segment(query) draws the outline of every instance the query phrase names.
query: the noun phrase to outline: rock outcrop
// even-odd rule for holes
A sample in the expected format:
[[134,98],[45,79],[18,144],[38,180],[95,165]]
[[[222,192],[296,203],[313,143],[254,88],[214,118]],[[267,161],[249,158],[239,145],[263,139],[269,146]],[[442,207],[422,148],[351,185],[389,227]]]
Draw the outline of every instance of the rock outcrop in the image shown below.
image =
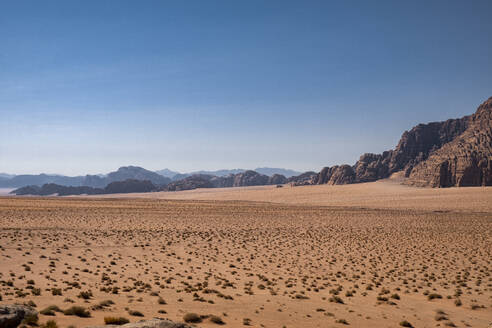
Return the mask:
[[165,319],[159,319],[155,318],[157,319],[146,320],[135,323],[130,323],[122,325],[114,325],[92,326],[86,328],[192,328],[192,326],[182,323],[176,323],[172,321]]
[[255,171],[249,170],[235,175],[234,176],[233,187],[251,186],[266,185],[268,184],[269,178],[268,176],[261,174],[260,174]]
[[175,191],[188,190],[200,188],[213,188],[215,184],[211,182],[214,176],[202,174],[196,174],[191,176],[190,176],[183,179],[172,182],[166,186],[163,190],[170,191]]
[[270,176],[268,180],[268,184],[271,185],[279,185],[287,183],[287,178],[283,175],[279,174],[275,174],[271,176]]
[[306,185],[315,184],[315,179],[317,179],[317,175],[319,174],[313,171],[308,171],[296,176],[293,176],[287,179],[287,182],[292,184],[296,186]]
[[488,186],[492,185],[492,96],[479,107],[474,115],[468,120],[467,129],[457,137],[431,153],[427,160],[421,162],[413,168],[409,175],[409,179],[407,183],[419,186],[444,187],[457,186]]
[[27,306],[19,305],[0,305],[0,328],[15,328],[19,326],[26,316],[33,316],[38,314],[33,308]]
[[368,182],[386,178],[397,172],[403,171],[406,178],[410,178],[408,183],[421,186],[427,186],[440,187],[490,185],[491,160],[490,155],[491,125],[492,98],[490,98],[480,106],[475,114],[458,119],[452,119],[442,122],[435,122],[417,125],[409,131],[405,131],[395,149],[378,154],[363,154],[351,169],[346,165],[323,168],[321,172],[312,180],[312,184],[340,184]]
[[332,185],[349,184],[355,182],[355,173],[352,167],[348,165],[342,165],[338,166],[326,167],[316,176],[314,183],[317,184],[327,184]]
[[282,184],[287,182],[285,176],[276,174],[271,177],[249,170],[244,172],[236,174],[230,174],[226,176],[215,176],[203,174],[196,174],[168,184],[163,190],[171,191],[188,190],[200,188],[225,188],[232,187],[255,186],[261,185]]

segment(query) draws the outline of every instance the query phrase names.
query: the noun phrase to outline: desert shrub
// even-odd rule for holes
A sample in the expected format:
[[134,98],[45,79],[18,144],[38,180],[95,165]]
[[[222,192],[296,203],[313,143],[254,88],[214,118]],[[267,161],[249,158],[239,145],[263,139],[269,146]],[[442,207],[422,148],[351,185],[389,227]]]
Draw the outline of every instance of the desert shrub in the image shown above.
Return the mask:
[[133,310],[128,310],[128,313],[133,316],[143,317],[144,316],[143,313],[139,312],[141,311]]
[[216,324],[222,325],[226,323],[218,316],[214,315],[210,315],[210,321]]
[[30,300],[26,303],[23,304],[34,308],[37,307],[36,303],[34,301]]
[[86,300],[91,298],[93,295],[91,291],[90,290],[88,291],[81,291],[77,297],[81,298]]
[[41,289],[39,288],[33,288],[31,291],[32,295],[37,296],[41,295]]
[[243,318],[243,325],[248,326],[252,325],[251,324],[251,319],[247,318]]
[[32,313],[34,314],[27,314],[24,318],[22,322],[23,324],[33,326],[38,326],[38,321],[39,319],[37,313]]
[[44,325],[43,323],[42,328],[58,328],[58,326],[56,322],[57,321],[51,320],[47,321]]
[[198,314],[194,313],[188,313],[183,316],[183,320],[188,323],[200,323],[202,320],[200,316]]
[[62,292],[61,288],[52,288],[52,290],[51,291],[53,296],[62,296]]
[[40,311],[40,314],[50,316],[54,316],[55,314],[55,312],[62,312],[62,311],[59,307],[55,305],[51,305]]
[[339,319],[334,322],[342,324],[346,325],[349,325],[349,323],[344,319]]
[[130,322],[129,321],[127,318],[121,317],[104,317],[104,321],[106,325],[122,325]]
[[400,322],[400,326],[405,327],[411,328],[413,327],[412,324],[407,321],[408,320],[404,320]]
[[442,299],[442,296],[440,294],[432,293],[428,295],[428,300],[438,299]]
[[344,301],[339,297],[335,295],[331,297],[330,297],[329,301],[332,302],[342,304],[344,304]]
[[64,311],[63,313],[66,315],[74,315],[80,317],[90,317],[90,313],[88,310],[81,306],[72,306]]
[[161,297],[159,297],[158,300],[158,304],[164,305],[167,304],[165,300]]

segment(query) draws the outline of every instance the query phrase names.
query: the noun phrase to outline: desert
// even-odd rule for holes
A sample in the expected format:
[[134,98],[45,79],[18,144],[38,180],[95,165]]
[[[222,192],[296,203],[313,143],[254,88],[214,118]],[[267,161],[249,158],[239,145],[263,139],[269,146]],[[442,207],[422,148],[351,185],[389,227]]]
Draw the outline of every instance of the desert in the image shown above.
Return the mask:
[[[192,314],[199,315],[195,326],[260,327],[392,327],[410,325],[414,327],[454,326],[461,327],[486,327],[491,321],[492,281],[490,277],[492,250],[492,189],[487,187],[435,189],[404,186],[390,179],[370,183],[336,186],[272,187],[252,187],[194,190],[190,191],[83,197],[0,197],[1,285],[2,303],[24,303],[34,305],[40,313],[39,323],[55,320],[60,327],[103,325],[105,317],[122,317],[132,322],[157,317],[182,322]],[[81,317],[66,311],[74,306],[84,308]]]
[[440,328],[453,327],[492,328],[492,0],[401,1],[167,0],[0,1],[0,328],[343,328]]

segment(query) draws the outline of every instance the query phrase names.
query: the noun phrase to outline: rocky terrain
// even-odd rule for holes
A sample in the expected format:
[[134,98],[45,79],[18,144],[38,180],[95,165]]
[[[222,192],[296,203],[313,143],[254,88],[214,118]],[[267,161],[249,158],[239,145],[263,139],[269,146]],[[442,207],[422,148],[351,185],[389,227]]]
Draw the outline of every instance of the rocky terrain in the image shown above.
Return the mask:
[[405,131],[395,149],[386,151],[381,154],[363,154],[354,166],[344,165],[323,168],[320,173],[311,180],[311,184],[343,184],[367,182],[388,178],[391,174],[402,171],[405,177],[409,178],[409,183],[421,186],[443,187],[492,185],[491,166],[492,132],[491,107],[491,98],[480,106],[475,114],[458,119],[452,119],[442,122],[435,122],[417,125],[409,131]]

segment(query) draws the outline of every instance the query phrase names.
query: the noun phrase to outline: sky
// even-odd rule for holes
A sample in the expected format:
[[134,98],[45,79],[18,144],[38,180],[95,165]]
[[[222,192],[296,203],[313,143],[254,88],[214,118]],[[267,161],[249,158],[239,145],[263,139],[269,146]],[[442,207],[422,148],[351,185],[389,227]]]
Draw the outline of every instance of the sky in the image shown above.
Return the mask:
[[304,171],[345,163],[353,164],[364,152],[378,153],[395,147],[402,133],[417,124],[459,117],[473,113],[478,105],[492,95],[492,1],[285,1],[250,0],[246,1],[123,1],[20,0],[0,2],[0,172],[19,174],[40,172],[73,175],[106,173],[125,165],[137,165],[153,170],[168,168],[182,172],[231,168],[280,167]]

